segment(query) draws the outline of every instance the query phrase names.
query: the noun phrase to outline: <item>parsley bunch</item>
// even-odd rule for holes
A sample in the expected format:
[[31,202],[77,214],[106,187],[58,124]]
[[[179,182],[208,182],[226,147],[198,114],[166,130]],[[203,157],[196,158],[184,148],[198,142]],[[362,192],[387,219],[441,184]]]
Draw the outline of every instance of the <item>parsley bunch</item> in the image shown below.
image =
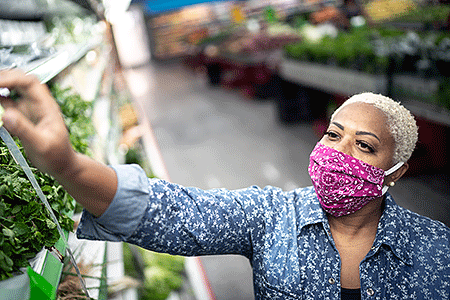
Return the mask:
[[[45,207],[41,202],[21,167],[15,163],[5,144],[0,140],[0,280],[4,280],[20,272],[20,269],[29,265],[29,260],[34,257],[44,247],[51,247],[58,241],[60,236],[57,230],[56,225],[51,219]],[[54,84],[51,88],[53,95],[61,107],[70,135],[70,139],[73,146],[78,152],[88,154],[89,138],[95,132],[90,118],[92,107],[92,103],[84,101],[80,96],[68,89],[62,89]],[[62,228],[68,231],[73,231],[73,221],[68,215],[75,209],[75,203],[71,196],[50,176],[32,168],[34,174],[43,192],[50,204]],[[16,139],[16,143],[23,153],[20,141]]]

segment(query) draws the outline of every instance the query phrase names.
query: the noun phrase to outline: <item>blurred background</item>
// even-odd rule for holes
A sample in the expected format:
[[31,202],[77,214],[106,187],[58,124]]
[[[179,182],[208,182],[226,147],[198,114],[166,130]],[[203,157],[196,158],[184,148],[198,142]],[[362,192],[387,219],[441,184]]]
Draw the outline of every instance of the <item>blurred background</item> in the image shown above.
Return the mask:
[[[206,189],[220,187],[234,189],[255,185],[274,185],[286,190],[311,185],[307,170],[310,152],[325,130],[332,111],[353,94],[368,91],[385,94],[400,102],[413,113],[419,126],[419,142],[410,162],[410,168],[403,179],[389,190],[399,205],[450,225],[450,159],[450,5],[449,1],[395,0],[257,0],[236,1],[84,0],[67,1],[57,0],[0,0],[0,69],[17,67],[39,74],[50,82],[58,80],[77,87],[83,97],[100,104],[99,115],[94,119],[107,140],[111,133],[101,124],[119,122],[121,127],[115,130],[114,145],[107,145],[101,156],[109,163],[136,162],[145,166],[150,174],[182,184]],[[237,256],[201,257],[196,265],[198,273],[180,288],[170,294],[171,299],[253,299],[251,266],[246,259]],[[107,93],[93,84],[92,75],[95,63],[110,69],[114,76],[108,79],[121,100],[115,100],[119,117],[101,113],[109,105],[101,101]],[[75,72],[71,66],[83,59],[89,63]],[[111,155],[113,147],[121,150],[123,158]],[[73,58],[69,64],[61,64],[61,55]],[[45,70],[39,69],[43,62],[53,61]]]

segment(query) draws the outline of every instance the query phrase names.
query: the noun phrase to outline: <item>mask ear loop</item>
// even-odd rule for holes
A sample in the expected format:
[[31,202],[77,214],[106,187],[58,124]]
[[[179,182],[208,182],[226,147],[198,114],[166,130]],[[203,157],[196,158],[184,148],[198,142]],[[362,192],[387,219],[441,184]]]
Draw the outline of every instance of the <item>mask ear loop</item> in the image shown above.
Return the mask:
[[[390,170],[385,171],[385,176],[387,176],[393,173],[399,169],[404,163],[405,162],[400,162],[398,163],[389,169]],[[388,185],[384,185],[382,189],[382,195],[384,195],[387,191],[389,187]]]

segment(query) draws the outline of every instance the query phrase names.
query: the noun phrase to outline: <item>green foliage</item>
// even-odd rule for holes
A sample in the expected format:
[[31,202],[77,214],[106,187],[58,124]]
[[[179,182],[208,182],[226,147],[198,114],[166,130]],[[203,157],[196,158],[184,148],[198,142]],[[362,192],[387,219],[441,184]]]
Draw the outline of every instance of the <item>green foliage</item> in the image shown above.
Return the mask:
[[144,285],[144,292],[143,299],[148,300],[163,300],[167,298],[173,290],[177,290],[180,289],[183,283],[184,257],[165,254],[144,250],[141,251],[144,263],[146,267],[144,271],[145,278]]
[[[124,266],[126,275],[136,278],[142,279],[143,275],[143,285],[140,290],[140,299],[145,300],[166,300],[172,291],[181,289],[184,279],[185,258],[181,256],[177,256],[159,253],[142,249],[137,247],[134,249],[139,249],[138,253],[131,251],[131,247],[136,247],[125,243],[123,249]],[[136,265],[139,265],[138,269],[142,272],[137,272]],[[139,260],[134,256],[139,255]]]
[[178,273],[184,271],[184,257],[180,256],[166,254],[143,250],[142,255],[143,259],[146,266],[159,266],[164,268],[170,271]]
[[376,36],[375,32],[367,29],[358,29],[350,32],[340,32],[336,38],[327,36],[323,38],[318,42],[311,42],[307,40],[285,46],[285,53],[288,58],[304,61],[308,61],[323,64],[327,64],[345,68],[353,69],[373,74],[378,74],[384,72],[389,64],[387,56],[377,55],[373,43]]
[[[41,202],[21,167],[15,163],[5,144],[0,140],[0,276],[0,280],[6,279],[21,271],[19,269],[29,265],[29,259],[33,258],[44,247],[52,246],[60,239],[55,223],[51,220],[45,207]],[[76,150],[83,153],[88,151],[88,137],[94,133],[92,123],[89,117],[91,107],[77,95],[66,89],[64,90],[53,86],[52,91],[60,105],[70,132],[70,138]],[[73,220],[67,215],[74,210],[75,203],[71,196],[50,176],[32,168],[37,181],[48,200],[62,228],[69,231],[73,231]],[[23,153],[20,141],[16,139],[16,143]]]
[[139,278],[139,274],[136,268],[134,257],[129,244],[125,243],[121,243],[123,244],[123,253],[124,271],[126,276],[129,276],[135,278]]
[[278,19],[276,11],[272,6],[267,6],[264,11],[264,18],[266,21],[267,22],[271,24],[278,22]]
[[140,143],[136,143],[134,146],[128,149],[125,155],[125,163],[128,164],[137,164],[141,166],[144,170],[146,173],[147,177],[152,178],[156,177],[153,173],[151,168],[143,156],[144,151]]
[[145,268],[145,277],[144,288],[146,292],[144,299],[153,300],[162,300],[167,299],[173,289],[174,290],[179,289],[182,285],[183,280],[179,275],[169,270],[157,265]]
[[62,89],[58,85],[54,84],[51,88],[53,96],[54,96],[60,106],[68,129],[70,134],[70,140],[75,150],[80,153],[89,154],[89,138],[93,136],[95,132],[90,116],[92,112],[92,102],[88,102],[83,100],[80,95],[75,93],[69,88]]

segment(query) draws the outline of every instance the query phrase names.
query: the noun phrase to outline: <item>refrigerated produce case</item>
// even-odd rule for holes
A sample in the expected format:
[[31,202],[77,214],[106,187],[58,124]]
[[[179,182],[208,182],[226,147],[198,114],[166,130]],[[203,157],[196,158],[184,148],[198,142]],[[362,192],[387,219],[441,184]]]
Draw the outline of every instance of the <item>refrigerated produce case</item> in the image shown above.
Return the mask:
[[[116,99],[118,92],[114,86],[115,76],[115,55],[108,23],[104,21],[98,21],[97,17],[71,3],[64,1],[41,2],[29,0],[28,1],[2,2],[2,13],[0,17],[1,36],[0,43],[0,69],[19,68],[35,76],[42,82],[52,86],[52,92],[56,91],[65,97],[75,97],[77,101],[87,101],[93,104],[92,119],[98,134],[90,137],[93,146],[89,150],[95,159],[108,163],[124,161],[124,154],[117,150],[122,131],[118,117],[119,106],[124,104]],[[63,269],[68,258],[66,254],[67,240],[78,260],[87,257],[80,249],[97,249],[96,260],[93,264],[98,264],[102,267],[91,270],[90,276],[95,279],[88,283],[89,294],[96,299],[106,299],[108,295],[108,284],[114,284],[113,280],[120,280],[124,273],[121,261],[121,244],[105,242],[95,242],[88,247],[80,242],[74,242],[74,233],[67,231],[53,247],[41,249],[30,261],[30,269],[22,274],[14,273],[12,278],[0,281],[2,299],[55,299],[57,290],[63,276]],[[121,291],[116,295],[126,294],[127,299],[136,299],[136,293],[131,290]],[[28,10],[17,13],[26,5]],[[68,217],[72,217],[73,211],[66,212]],[[64,94],[70,86],[70,95]],[[112,272],[114,276],[107,276],[107,272]],[[108,136],[107,140],[103,139],[104,135]]]

